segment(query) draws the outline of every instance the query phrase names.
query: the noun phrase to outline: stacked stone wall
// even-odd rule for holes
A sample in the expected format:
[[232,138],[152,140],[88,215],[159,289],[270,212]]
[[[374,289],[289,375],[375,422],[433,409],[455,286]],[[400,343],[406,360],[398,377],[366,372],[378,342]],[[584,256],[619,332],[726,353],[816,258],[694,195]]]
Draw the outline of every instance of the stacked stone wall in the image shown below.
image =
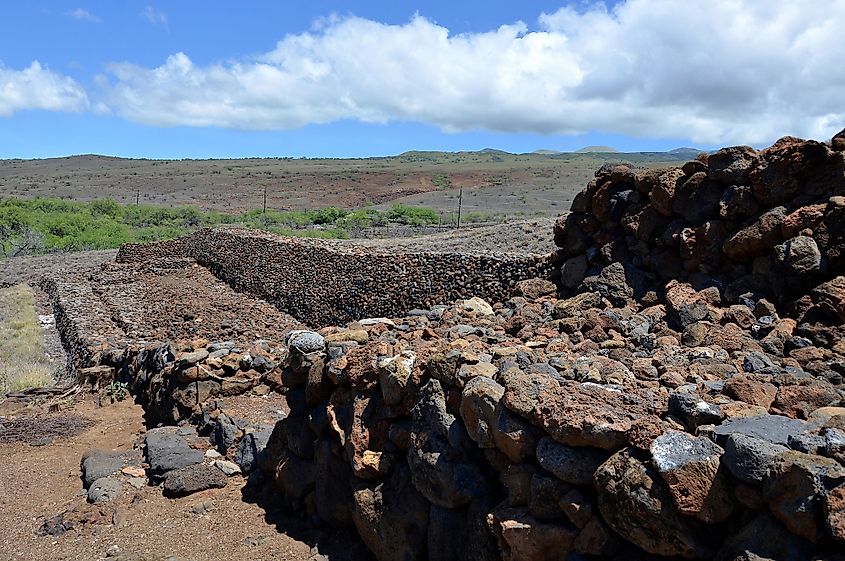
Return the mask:
[[117,262],[137,262],[159,257],[191,256],[236,290],[267,301],[309,325],[320,326],[347,322],[369,317],[396,317],[413,310],[476,295],[491,301],[502,301],[512,294],[516,281],[550,275],[553,267],[545,256],[482,255],[463,253],[389,253],[347,244],[285,238],[248,231],[223,228],[201,231],[183,238],[152,244],[123,246],[117,256]]

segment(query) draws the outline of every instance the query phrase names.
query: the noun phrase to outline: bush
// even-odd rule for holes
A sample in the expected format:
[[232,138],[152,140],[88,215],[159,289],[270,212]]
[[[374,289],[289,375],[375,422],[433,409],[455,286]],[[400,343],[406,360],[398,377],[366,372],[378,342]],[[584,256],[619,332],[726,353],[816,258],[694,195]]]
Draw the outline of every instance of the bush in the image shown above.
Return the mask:
[[230,224],[265,230],[283,235],[328,238],[347,238],[347,229],[357,230],[386,224],[391,221],[411,225],[437,224],[440,219],[433,209],[396,204],[386,211],[367,208],[353,211],[332,207],[311,211],[269,211],[254,210],[239,214],[225,214],[218,212],[204,212],[190,206],[164,207],[145,205],[122,205],[110,199],[85,203],[46,198],[24,199],[0,199],[0,258],[18,255],[33,255],[53,251],[67,251],[116,248],[125,243],[136,242],[147,242],[176,237],[203,227]]

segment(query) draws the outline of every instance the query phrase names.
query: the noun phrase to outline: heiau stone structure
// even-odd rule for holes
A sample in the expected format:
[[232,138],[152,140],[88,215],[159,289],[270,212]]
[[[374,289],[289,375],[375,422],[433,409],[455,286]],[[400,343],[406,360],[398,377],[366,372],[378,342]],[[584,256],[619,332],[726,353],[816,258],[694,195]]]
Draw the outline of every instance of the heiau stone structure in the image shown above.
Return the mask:
[[372,248],[358,248],[354,244],[315,240],[286,238],[253,231],[233,229],[207,229],[179,239],[144,245],[124,245],[118,254],[117,262],[140,262],[163,257],[191,257],[237,290],[267,301],[309,325],[319,326],[352,321],[368,317],[402,315],[416,308],[426,308],[472,295],[495,301],[507,298],[517,281],[550,274],[552,268],[547,258],[540,256],[475,255],[464,253],[380,253]]
[[[172,242],[123,248],[120,261],[137,262],[190,257],[235,288],[274,304],[317,330],[285,329],[284,342],[187,340],[149,342],[108,359],[107,370],[128,380],[154,418],[172,423],[188,418],[245,472],[260,470],[290,507],[320,524],[352,527],[380,561],[464,559],[518,561],[607,559],[842,560],[845,545],[845,289],[845,134],[828,144],[785,139],[764,151],[730,148],[670,170],[638,170],[622,165],[603,168],[556,225],[555,284],[540,277],[550,271],[541,259],[365,254],[333,246],[228,230],[206,231]],[[255,430],[226,416],[220,396],[261,389],[282,391],[291,413],[271,429]],[[54,293],[68,311],[59,323],[69,345],[95,343],[81,313],[72,313],[78,295],[66,287]],[[147,437],[147,458],[153,477],[167,479],[168,468],[156,461],[160,436]],[[346,325],[316,328],[338,318]]]

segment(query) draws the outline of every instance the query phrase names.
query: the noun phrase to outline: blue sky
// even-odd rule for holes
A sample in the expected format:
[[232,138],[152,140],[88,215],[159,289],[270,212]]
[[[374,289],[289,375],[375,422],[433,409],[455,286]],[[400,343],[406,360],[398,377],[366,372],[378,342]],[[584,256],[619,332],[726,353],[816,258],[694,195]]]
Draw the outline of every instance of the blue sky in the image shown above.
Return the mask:
[[627,0],[617,3],[544,1],[378,2],[293,1],[236,3],[189,0],[156,3],[124,1],[35,2],[7,3],[0,25],[0,157],[45,157],[87,153],[140,157],[363,156],[395,154],[409,149],[466,150],[494,147],[520,153],[540,148],[568,150],[601,143],[623,150],[661,150],[684,146],[710,148],[725,144],[764,145],[785,134],[824,138],[845,126],[840,94],[845,78],[841,63],[845,50],[837,32],[845,21],[843,3],[739,0]]

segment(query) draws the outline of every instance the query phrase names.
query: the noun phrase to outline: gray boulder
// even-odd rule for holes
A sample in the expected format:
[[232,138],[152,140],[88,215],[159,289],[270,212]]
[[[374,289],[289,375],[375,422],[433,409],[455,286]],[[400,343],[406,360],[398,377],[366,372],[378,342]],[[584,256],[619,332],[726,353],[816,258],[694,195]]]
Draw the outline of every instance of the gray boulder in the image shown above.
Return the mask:
[[186,437],[179,433],[175,427],[163,427],[146,431],[146,452],[147,460],[150,466],[150,472],[153,477],[160,478],[170,471],[183,468],[203,462],[205,457],[203,451],[191,448]]
[[123,486],[120,480],[110,477],[102,477],[93,482],[89,488],[87,493],[88,501],[92,503],[98,503],[109,502],[115,499],[120,493]]
[[725,443],[725,451],[721,461],[736,478],[746,483],[755,484],[760,484],[778,462],[780,458],[788,449],[784,446],[740,433],[730,434]]
[[226,486],[228,479],[226,475],[217,467],[206,464],[196,464],[167,472],[164,481],[164,495],[171,497],[178,497],[213,488],[222,488]]
[[235,461],[244,473],[248,473],[258,468],[258,458],[262,451],[266,448],[273,430],[272,426],[262,426],[256,431],[246,434],[241,440],[235,455]]
[[119,471],[128,464],[131,460],[135,459],[136,455],[133,451],[110,451],[94,449],[85,452],[82,457],[81,466],[82,477],[85,488],[89,488],[95,481],[113,474]]
[[617,534],[651,554],[666,556],[680,556],[688,558],[705,558],[711,556],[714,543],[703,525],[695,520],[681,515],[675,506],[670,490],[659,474],[636,456],[636,452],[629,448],[616,453],[596,471],[594,480],[598,493],[598,505],[604,519]]
[[604,463],[610,455],[606,451],[593,448],[567,446],[559,443],[548,437],[542,437],[537,446],[536,454],[539,465],[561,480],[576,485],[588,485],[592,483],[593,475],[600,465]]

